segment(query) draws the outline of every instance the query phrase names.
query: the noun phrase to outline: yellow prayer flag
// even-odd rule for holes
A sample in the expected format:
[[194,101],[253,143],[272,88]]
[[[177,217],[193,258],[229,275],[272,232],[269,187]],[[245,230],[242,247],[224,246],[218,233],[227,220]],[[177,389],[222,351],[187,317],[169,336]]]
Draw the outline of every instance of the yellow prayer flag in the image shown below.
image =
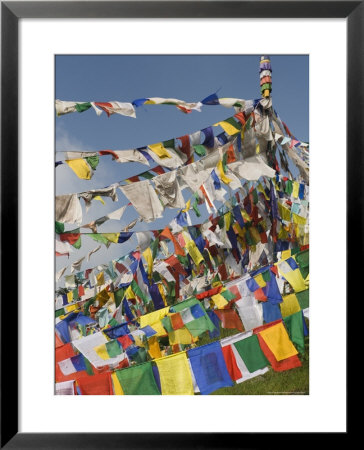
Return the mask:
[[281,313],[283,318],[293,314],[300,311],[301,309],[297,298],[295,294],[293,294],[295,293],[284,296],[283,297],[283,301],[280,305]]
[[135,341],[135,345],[139,346],[140,347],[145,347],[145,344],[142,339],[140,335],[134,334],[133,337]]
[[260,182],[257,187],[257,190],[263,194],[266,200],[269,200],[269,196],[266,193],[262,185],[261,184]]
[[101,233],[103,237],[104,237],[108,240],[115,243],[118,243],[118,241],[120,233]]
[[228,231],[230,229],[231,219],[231,212],[229,212],[224,215],[224,219],[226,231]]
[[68,314],[69,313],[78,309],[78,305],[77,304],[73,304],[75,305],[65,306],[65,309]]
[[148,339],[148,351],[152,359],[161,358],[162,356],[158,340],[156,336],[153,336]]
[[125,296],[127,300],[135,298],[135,295],[132,289],[131,285],[129,285],[125,292]]
[[104,272],[100,272],[100,273],[96,275],[97,285],[97,286],[101,286],[101,285],[105,284],[104,277]]
[[262,274],[258,274],[258,275],[254,277],[255,282],[256,281],[260,288],[262,288],[266,286],[266,283],[264,279],[263,278]]
[[292,194],[294,198],[298,198],[299,194],[299,190],[300,184],[298,182],[294,181],[293,183],[293,187]]
[[110,357],[106,349],[106,345],[104,344],[102,344],[94,348],[94,350],[101,359],[105,360],[110,359]]
[[280,203],[279,201],[278,204],[278,210],[280,215],[282,219],[289,222],[291,219],[291,211]]
[[307,287],[304,282],[304,280],[299,269],[292,270],[288,265],[286,261],[282,261],[282,262],[277,264],[278,270],[281,276],[283,276],[288,282],[291,285],[295,292],[300,292],[307,289]]
[[211,298],[214,303],[219,309],[223,309],[228,303],[228,301],[220,294],[215,294],[217,295],[213,295]]
[[298,225],[305,225],[307,221],[307,219],[294,213],[292,213],[293,223],[297,224]]
[[81,158],[82,159],[65,160],[67,161],[65,161],[68,165],[80,179],[87,179],[87,180],[91,179],[92,173],[91,167],[89,165],[86,160]]
[[213,125],[216,126],[220,125],[223,129],[224,131],[230,135],[234,135],[238,133],[239,133],[240,130],[236,127],[235,127],[231,124],[230,123],[225,121],[222,121],[215,124]]
[[124,395],[124,393],[118,378],[115,372],[112,372],[111,375],[113,386],[114,391],[114,395]]
[[71,291],[67,293],[67,299],[68,303],[71,303],[73,300],[73,292]]
[[282,322],[270,327],[260,332],[260,335],[264,340],[267,345],[274,355],[277,361],[281,361],[297,354],[298,352],[289,338],[288,334]]
[[161,283],[158,283],[157,285],[165,306],[167,306],[167,303],[165,294],[164,289]]
[[109,299],[109,295],[105,288],[96,295],[96,299],[99,303],[100,306],[103,306]]
[[285,250],[281,252],[281,260],[284,260],[289,258],[290,256],[291,258],[291,249],[287,249],[289,250]]
[[219,174],[220,179],[226,184],[228,184],[233,180],[229,178],[225,175],[223,168],[222,161],[223,160],[219,160],[217,167]]
[[251,220],[251,219],[247,212],[243,209],[241,209],[241,213],[245,221],[250,222]]
[[196,266],[200,266],[199,265],[204,259],[201,254],[194,241],[192,240],[191,240],[185,244],[188,252],[193,260]]
[[252,225],[249,229],[250,234],[254,240],[256,242],[260,242],[261,240],[260,234],[257,228],[253,226]]
[[163,336],[167,334],[160,321],[164,317],[168,314],[170,308],[169,306],[165,308],[163,308],[158,310],[144,315],[140,317],[140,327],[142,328],[148,325],[150,325],[156,332],[157,330],[157,335],[155,336]]
[[160,376],[161,387],[162,395],[192,395],[194,394],[192,378],[190,369],[187,358],[186,353],[182,352],[177,354],[168,356],[155,361],[157,365]]
[[149,149],[159,157],[162,158],[171,158],[171,156],[170,154],[164,146],[163,143],[155,143],[157,144],[152,144],[148,146]]
[[154,323],[149,325],[156,331],[156,335],[155,336],[159,337],[168,335],[167,334],[167,332],[164,328],[161,322],[162,321],[157,321],[159,322],[154,322]]
[[159,321],[167,315],[169,311],[170,307],[168,305],[168,307],[160,309],[144,315],[140,317],[140,325],[142,328],[148,325],[152,325],[154,323]]
[[189,211],[191,202],[191,199],[189,199],[186,203],[185,209],[182,209],[183,212],[185,212]]
[[151,277],[153,269],[153,261],[152,252],[150,247],[149,247],[142,253],[147,263],[148,267],[148,273],[149,277]]
[[99,201],[104,205],[105,205],[105,201],[103,200],[101,196],[97,195],[99,196],[95,196],[94,199],[94,200],[98,200]]
[[193,341],[193,337],[187,328],[185,326],[181,328],[168,333],[169,341],[170,345],[180,344],[184,344],[187,345],[192,343]]

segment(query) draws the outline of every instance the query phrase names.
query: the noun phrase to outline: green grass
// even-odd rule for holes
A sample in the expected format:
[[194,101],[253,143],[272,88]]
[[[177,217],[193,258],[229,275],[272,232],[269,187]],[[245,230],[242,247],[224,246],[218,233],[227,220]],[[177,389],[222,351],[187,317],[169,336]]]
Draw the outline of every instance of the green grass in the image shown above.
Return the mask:
[[[282,372],[274,372],[272,368],[265,374],[246,381],[239,384],[234,383],[233,387],[222,388],[213,392],[211,395],[309,395],[309,337],[305,337],[305,354],[299,356],[302,363],[301,367]],[[236,334],[237,330],[221,329],[221,335],[219,339],[228,336]],[[202,345],[214,341],[205,336],[199,340],[198,345]]]

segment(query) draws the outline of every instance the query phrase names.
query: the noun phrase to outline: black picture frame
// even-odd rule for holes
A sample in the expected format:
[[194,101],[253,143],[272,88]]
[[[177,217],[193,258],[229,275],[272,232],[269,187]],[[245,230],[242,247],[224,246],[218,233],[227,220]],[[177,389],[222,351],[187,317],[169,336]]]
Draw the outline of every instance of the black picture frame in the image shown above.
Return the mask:
[[[12,449],[69,449],[123,448],[127,449],[148,448],[257,448],[272,441],[267,434],[261,436],[249,433],[187,433],[18,433],[18,377],[18,354],[14,349],[18,348],[17,323],[7,321],[9,313],[16,318],[20,305],[14,301],[18,296],[18,287],[12,282],[11,303],[6,300],[8,289],[7,280],[12,279],[14,268],[18,267],[18,242],[9,241],[7,230],[11,229],[13,235],[18,235],[18,20],[23,18],[234,18],[347,18],[347,180],[347,254],[354,255],[354,249],[361,254],[363,249],[362,231],[363,223],[363,184],[362,180],[364,136],[364,1],[200,1],[192,2],[176,1],[172,2],[154,1],[99,1],[85,2],[69,1],[39,2],[6,1],[1,3],[1,300],[0,308],[1,334],[1,448]],[[360,265],[352,266],[347,272],[347,286],[353,285],[360,275]],[[12,346],[7,345],[6,338],[12,333]]]

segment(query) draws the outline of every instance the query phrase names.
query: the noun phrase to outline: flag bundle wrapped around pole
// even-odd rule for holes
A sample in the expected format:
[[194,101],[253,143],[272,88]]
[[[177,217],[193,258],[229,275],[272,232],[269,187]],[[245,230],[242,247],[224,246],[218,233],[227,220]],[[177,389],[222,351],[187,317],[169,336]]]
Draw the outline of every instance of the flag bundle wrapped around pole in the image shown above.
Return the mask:
[[269,56],[261,56],[260,65],[260,83],[261,95],[265,98],[270,97],[270,94],[272,90],[272,69],[270,60]]

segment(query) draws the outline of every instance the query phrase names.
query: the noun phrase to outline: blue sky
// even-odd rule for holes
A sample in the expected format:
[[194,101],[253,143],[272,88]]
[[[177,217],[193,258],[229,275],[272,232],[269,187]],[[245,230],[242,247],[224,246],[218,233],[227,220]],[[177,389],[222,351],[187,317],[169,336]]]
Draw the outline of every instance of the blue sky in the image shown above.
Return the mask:
[[[114,101],[131,102],[137,98],[150,97],[172,97],[187,101],[198,101],[217,91],[219,97],[229,97],[247,99],[260,98],[259,83],[259,55],[185,55],[181,56],[149,55],[58,55],[55,59],[55,99],[79,101]],[[107,149],[116,150],[131,149],[162,141],[197,131],[233,115],[235,110],[219,106],[204,106],[201,112],[183,113],[173,106],[165,105],[146,105],[136,109],[137,119],[116,115],[108,117],[104,112],[99,118],[92,109],[82,113],[75,113],[55,118],[56,140],[56,151],[69,151],[73,150],[90,151]],[[272,97],[274,108],[296,137],[309,142],[309,55],[270,55],[273,70],[272,77],[273,86]],[[100,163],[91,180],[79,180],[68,166],[63,165],[56,167],[56,195],[84,191],[106,186],[148,169],[145,165],[133,163],[121,164],[112,161],[110,157],[100,157]],[[112,244],[108,250],[104,247],[92,256],[90,262],[84,261],[82,270],[107,262],[127,253],[137,245],[134,237],[124,244]],[[104,215],[126,204],[126,199],[119,190],[119,202],[114,202],[105,198],[105,206],[94,200],[88,214],[84,214],[84,224]],[[75,250],[68,259],[65,255],[56,259],[56,271],[85,255],[99,244],[85,236],[80,250]],[[117,232],[137,216],[132,207],[128,207],[120,223],[110,220],[99,228],[100,232]],[[178,211],[168,209],[165,218],[143,227],[139,223],[134,230],[160,228],[175,216]],[[56,160],[62,159],[61,154],[56,154]]]

